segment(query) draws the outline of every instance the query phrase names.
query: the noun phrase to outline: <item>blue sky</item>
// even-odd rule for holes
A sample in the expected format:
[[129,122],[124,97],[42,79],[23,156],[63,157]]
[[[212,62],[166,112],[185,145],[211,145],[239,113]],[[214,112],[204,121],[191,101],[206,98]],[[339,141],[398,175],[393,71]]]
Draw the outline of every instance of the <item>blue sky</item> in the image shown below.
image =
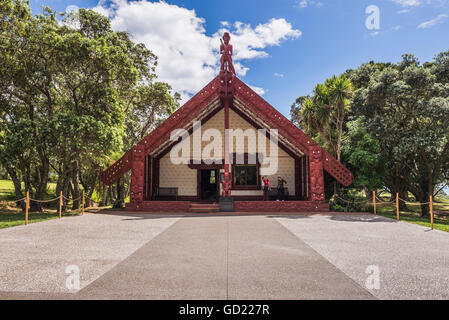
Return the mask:
[[[338,74],[372,60],[398,62],[403,53],[414,53],[422,61],[429,61],[438,53],[449,49],[449,0],[283,0],[198,1],[189,0],[146,3],[142,1],[131,2],[124,0],[105,1],[89,0],[29,0],[34,14],[40,12],[40,6],[47,5],[58,11],[63,11],[70,6],[93,8],[112,17],[114,29],[127,30],[138,42],[143,42],[160,56],[158,71],[162,80],[169,82],[175,89],[184,94],[184,101],[216,74],[218,59],[216,50],[219,45],[218,37],[224,29],[231,31],[234,47],[238,53],[235,61],[238,66],[240,78],[263,94],[264,98],[285,115],[289,114],[290,106],[298,96],[310,93],[315,84],[334,74]],[[380,11],[380,30],[368,30],[364,24],[368,16],[365,11],[369,5],[376,5]]]

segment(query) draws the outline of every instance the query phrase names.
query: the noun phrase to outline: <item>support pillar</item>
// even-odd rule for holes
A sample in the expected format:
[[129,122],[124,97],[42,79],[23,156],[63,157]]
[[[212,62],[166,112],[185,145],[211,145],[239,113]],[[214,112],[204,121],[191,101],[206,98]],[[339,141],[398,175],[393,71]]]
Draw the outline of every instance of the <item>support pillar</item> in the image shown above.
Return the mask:
[[318,146],[309,146],[309,159],[310,181],[310,185],[311,201],[317,202],[321,202],[325,201],[324,186],[324,180],[323,155],[322,148]]
[[132,149],[131,177],[131,189],[130,200],[132,209],[139,210],[142,206],[143,199],[144,193],[145,157],[144,148],[143,146],[135,145]]

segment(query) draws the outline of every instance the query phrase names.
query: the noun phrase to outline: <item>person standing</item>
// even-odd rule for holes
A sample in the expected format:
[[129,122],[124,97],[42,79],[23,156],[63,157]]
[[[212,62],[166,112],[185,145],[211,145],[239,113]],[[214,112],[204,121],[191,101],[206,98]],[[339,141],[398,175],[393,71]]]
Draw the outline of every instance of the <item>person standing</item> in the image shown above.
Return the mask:
[[281,177],[279,175],[278,180],[277,190],[278,192],[278,197],[277,201],[284,201],[285,199],[285,187],[287,186],[287,182]]
[[263,178],[262,176],[263,190],[264,190],[263,195],[263,201],[269,201],[269,200],[270,182],[268,178],[269,177],[264,176]]

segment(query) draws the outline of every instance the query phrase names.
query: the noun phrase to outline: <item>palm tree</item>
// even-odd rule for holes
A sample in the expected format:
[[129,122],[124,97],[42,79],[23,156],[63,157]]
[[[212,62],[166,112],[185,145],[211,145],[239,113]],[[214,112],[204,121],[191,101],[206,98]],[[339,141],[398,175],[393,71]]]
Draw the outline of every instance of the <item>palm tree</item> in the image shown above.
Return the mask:
[[336,155],[338,161],[341,161],[341,148],[343,132],[343,127],[346,114],[350,107],[350,100],[352,97],[354,89],[350,79],[347,78],[345,74],[340,76],[334,76],[331,78],[326,80],[325,85],[328,89],[328,95],[330,110],[331,117],[331,121],[335,126],[337,133],[337,148]]
[[[299,113],[300,124],[306,131],[310,135],[317,136],[324,141],[330,153],[336,157],[338,161],[341,161],[341,148],[345,117],[347,112],[350,107],[350,100],[353,94],[353,86],[351,82],[344,74],[340,76],[334,76],[326,80],[324,84],[319,84],[315,86],[312,98],[306,98],[302,101]],[[334,193],[337,194],[337,186],[335,183],[334,188]]]

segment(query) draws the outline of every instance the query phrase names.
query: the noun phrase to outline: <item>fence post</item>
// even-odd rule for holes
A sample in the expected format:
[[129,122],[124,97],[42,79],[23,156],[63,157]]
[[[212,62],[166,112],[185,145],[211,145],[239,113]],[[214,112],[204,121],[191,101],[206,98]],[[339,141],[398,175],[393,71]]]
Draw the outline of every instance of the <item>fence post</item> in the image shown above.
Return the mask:
[[373,191],[373,197],[374,211],[374,215],[378,214],[377,213],[376,206],[376,193],[377,192]]
[[431,229],[434,230],[434,219],[433,202],[433,197],[431,194],[430,199],[430,208],[431,224]]
[[399,195],[397,192],[396,196],[396,200],[397,214],[397,220],[398,222],[400,218],[399,217]]
[[62,213],[62,204],[63,202],[62,191],[60,191],[60,195],[59,199],[60,197],[59,208],[59,219],[61,219]]
[[29,224],[28,223],[28,219],[29,205],[29,191],[27,191],[26,196],[26,208],[25,221],[25,225]]
[[85,200],[85,192],[83,189],[82,200],[82,215],[84,214]]

